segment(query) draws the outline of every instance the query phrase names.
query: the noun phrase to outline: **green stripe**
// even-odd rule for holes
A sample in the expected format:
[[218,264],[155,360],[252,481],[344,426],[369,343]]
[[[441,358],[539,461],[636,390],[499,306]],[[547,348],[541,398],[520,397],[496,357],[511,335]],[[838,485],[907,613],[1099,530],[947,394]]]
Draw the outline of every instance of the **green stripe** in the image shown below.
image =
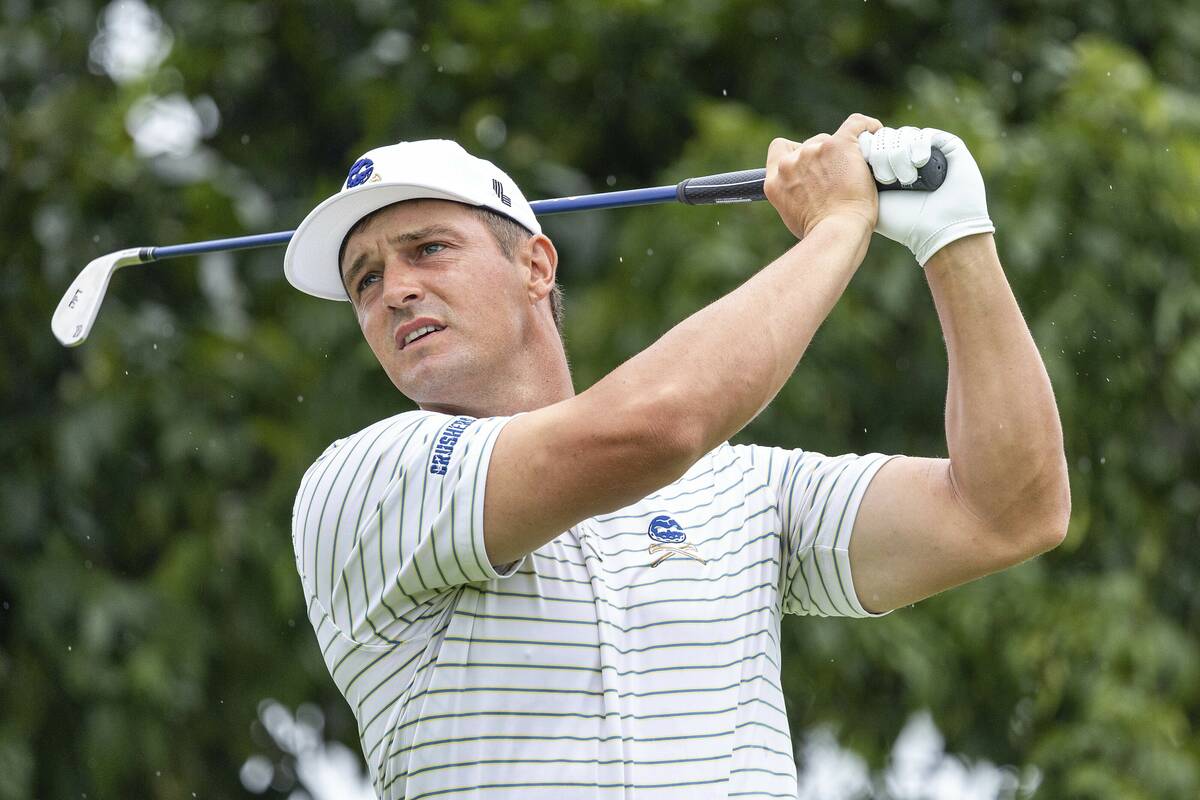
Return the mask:
[[[594,576],[608,591],[621,592],[641,589],[666,583],[713,583],[737,576],[760,566],[769,565],[778,566],[778,558],[774,555],[721,574],[702,577],[677,577],[661,578],[650,581],[632,583],[621,586],[614,586],[607,583],[601,575]],[[590,580],[535,573],[528,573],[535,575],[538,580],[549,580],[564,583],[571,583],[591,586]],[[777,535],[773,531],[749,541],[728,555],[739,553],[752,543]],[[718,559],[712,559],[708,563],[715,563]],[[585,565],[575,565],[583,569]],[[542,555],[535,551],[534,556]]]
[[699,603],[733,599],[757,590],[773,587],[773,583],[759,583],[732,594],[690,598],[663,598],[622,606],[601,597],[575,598],[550,597],[533,593],[488,589],[486,593],[490,595],[508,597],[519,597],[547,601],[571,603],[581,603],[591,605],[599,603],[615,610],[624,611],[665,603],[677,604],[682,603]]
[[[868,463],[866,467],[860,472],[852,485],[844,503],[835,528],[834,543],[831,554],[834,561],[835,572],[844,597],[846,597],[851,607],[851,613],[857,617],[859,604],[853,585],[852,576],[847,576],[843,576],[838,553],[843,525],[847,511],[854,500],[854,495],[863,479],[871,470],[872,464]],[[847,584],[847,577],[849,577],[849,584]]]
[[[773,606],[769,605],[755,608],[729,617],[709,618],[674,619],[665,620],[634,626],[621,626],[609,620],[597,618],[585,619],[569,619],[511,615],[485,614],[477,614],[472,612],[456,611],[456,615],[478,619],[485,619],[593,626],[602,623],[625,633],[666,625],[693,624],[712,624],[728,622],[772,610]],[[478,638],[471,641],[486,641]]]
[[[412,777],[419,774],[451,768],[506,764],[584,764],[602,766],[621,764],[626,763],[624,759],[587,759],[565,758],[548,758],[544,759],[489,759],[466,762],[455,762],[433,765],[410,771],[407,777]],[[732,758],[732,752],[709,756],[677,759],[638,761],[638,766],[658,766],[694,763]]]
[[763,657],[775,670],[779,669],[778,664],[764,651],[732,661],[721,664],[680,664],[637,670],[619,670],[613,665],[603,664],[598,667],[579,665],[561,665],[507,662],[437,662],[438,668],[486,668],[533,669],[563,671],[583,671],[593,673],[601,673],[607,669],[617,676],[652,674],[656,672],[716,669],[724,669]]
[[[386,426],[380,425],[373,439],[367,444],[347,484],[348,491],[342,496],[337,516],[334,521],[333,530],[332,556],[329,560],[329,588],[331,603],[334,591],[336,564],[343,517],[350,497],[350,491],[369,456],[372,454],[374,446],[384,434],[400,423],[398,420],[391,425]],[[343,469],[350,460],[350,452],[361,443],[366,443],[368,438],[365,434],[356,437],[354,445],[334,477],[326,503],[333,492]],[[347,601],[347,627],[352,630],[353,618],[347,579],[343,571],[341,578]],[[359,510],[359,518],[361,522],[361,514],[369,488],[379,464],[379,459],[375,458]],[[357,522],[354,527],[355,534],[360,530]]]
[[486,789],[550,789],[573,788],[622,789],[644,790],[705,785],[728,782],[727,777],[714,780],[680,782],[665,784],[630,784],[624,783],[602,784],[590,782],[513,783],[477,784],[452,788],[439,789],[405,798],[407,800],[420,800],[450,793],[465,792],[473,793]]
[[[599,697],[614,693],[619,698],[635,697],[642,698],[665,695],[720,692],[738,688],[756,680],[766,680],[774,688],[779,689],[779,684],[770,681],[771,675],[756,674],[741,682],[718,687],[705,687],[693,689],[669,689],[641,692],[620,692],[615,688],[609,687],[599,691],[588,689],[572,689],[537,687],[480,686],[462,687],[454,687],[442,689],[428,689],[410,698],[411,702],[427,695],[454,694],[476,692],[554,694],[573,694],[594,697]],[[751,697],[747,702],[760,699]]]
[[[364,618],[376,636],[380,635],[370,615],[370,602],[367,591],[367,582],[365,565],[366,559],[361,557],[362,551],[362,520],[366,505],[367,499],[370,495],[376,472],[385,454],[381,453],[375,460],[369,477],[362,493],[362,499],[354,528],[357,538],[355,546],[360,555],[358,559],[362,582],[363,603],[365,608]],[[341,577],[346,598],[347,610],[347,628],[353,631],[353,612],[351,594],[344,568]],[[403,454],[404,446],[402,446],[397,457],[397,465]],[[335,566],[336,556],[330,563],[331,575]],[[420,425],[418,420],[408,430],[413,431]],[[334,553],[337,553],[337,535],[335,531]],[[377,507],[376,513],[382,518],[381,505]],[[338,526],[340,530],[340,512]],[[373,440],[372,447],[376,444]]]

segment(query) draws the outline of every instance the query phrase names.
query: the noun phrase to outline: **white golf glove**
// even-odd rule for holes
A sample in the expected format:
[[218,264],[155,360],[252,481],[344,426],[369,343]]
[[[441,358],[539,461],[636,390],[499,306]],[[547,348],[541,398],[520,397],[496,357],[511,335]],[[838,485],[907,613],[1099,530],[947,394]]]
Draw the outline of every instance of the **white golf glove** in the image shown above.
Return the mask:
[[922,267],[940,249],[952,242],[973,234],[994,232],[995,228],[987,212],[984,184],[978,167],[963,141],[952,134],[937,129],[906,127],[895,129],[885,127],[874,133],[864,132],[859,137],[860,148],[878,181],[887,185],[898,181],[903,185],[912,184],[918,177],[917,169],[929,160],[931,147],[938,147],[947,158],[946,181],[935,191],[889,191],[880,193],[877,232],[908,247]]

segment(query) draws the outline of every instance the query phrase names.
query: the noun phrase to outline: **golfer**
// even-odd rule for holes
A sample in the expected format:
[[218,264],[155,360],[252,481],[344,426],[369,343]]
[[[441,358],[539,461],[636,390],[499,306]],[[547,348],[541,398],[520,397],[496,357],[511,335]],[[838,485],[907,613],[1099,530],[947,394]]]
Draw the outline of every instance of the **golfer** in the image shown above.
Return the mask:
[[[780,629],[783,613],[871,617],[1030,558],[1062,541],[1070,512],[1060,424],[1047,374],[997,259],[980,171],[961,140],[938,130],[882,128],[877,120],[854,114],[834,133],[796,142],[776,138],[767,152],[766,195],[799,242],[732,292],[689,317],[587,390],[576,394],[559,330],[558,255],[516,184],[504,172],[447,141],[404,142],[371,151],[353,165],[343,188],[306,217],[286,251],[286,275],[297,288],[319,297],[350,301],[365,338],[395,387],[420,408],[385,419],[329,446],[303,477],[294,508],[294,549],[311,620],[330,673],[354,711],[375,790],[381,798],[793,798],[798,788],[781,680]],[[727,443],[779,393],[864,257],[874,230],[907,245],[925,270],[948,347],[946,428],[948,459],[842,455]],[[911,184],[933,145],[947,156],[947,181],[934,192],[877,192],[872,178]]]

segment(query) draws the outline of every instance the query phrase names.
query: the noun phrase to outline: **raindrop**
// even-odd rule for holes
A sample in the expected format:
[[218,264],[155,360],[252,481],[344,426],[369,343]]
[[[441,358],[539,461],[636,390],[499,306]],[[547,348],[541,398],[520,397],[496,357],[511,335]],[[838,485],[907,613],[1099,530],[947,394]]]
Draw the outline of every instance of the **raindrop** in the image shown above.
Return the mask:
[[726,89],[722,89],[722,96],[728,96],[727,90]]
[[647,256],[653,256],[654,252],[652,248],[647,248],[646,253]]
[[619,262],[622,263],[623,263],[623,256],[619,256]]
[[67,648],[68,652],[71,652],[73,649],[74,648],[70,645],[68,645]]
[[1016,84],[1020,84],[1023,80],[1023,74],[1018,70],[1014,70],[1011,75],[1012,82]]
[[296,397],[298,403],[302,403],[304,400],[303,395],[297,395],[297,399]]
[[605,178],[606,185],[610,187],[615,185],[616,181],[616,176],[610,174]]
[[153,344],[153,349],[156,350],[158,349],[158,344],[156,343]]
[[99,235],[93,235],[92,239],[93,243],[98,243],[100,239]]

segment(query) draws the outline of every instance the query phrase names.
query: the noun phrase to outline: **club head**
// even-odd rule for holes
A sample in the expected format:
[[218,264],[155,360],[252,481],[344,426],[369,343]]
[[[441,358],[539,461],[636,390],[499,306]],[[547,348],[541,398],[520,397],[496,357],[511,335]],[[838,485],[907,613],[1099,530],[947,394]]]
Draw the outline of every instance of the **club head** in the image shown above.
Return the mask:
[[148,248],[130,248],[111,253],[94,259],[83,269],[70,286],[55,310],[51,324],[52,331],[61,344],[70,348],[81,344],[88,336],[97,316],[112,274],[121,267],[145,262],[142,256]]

